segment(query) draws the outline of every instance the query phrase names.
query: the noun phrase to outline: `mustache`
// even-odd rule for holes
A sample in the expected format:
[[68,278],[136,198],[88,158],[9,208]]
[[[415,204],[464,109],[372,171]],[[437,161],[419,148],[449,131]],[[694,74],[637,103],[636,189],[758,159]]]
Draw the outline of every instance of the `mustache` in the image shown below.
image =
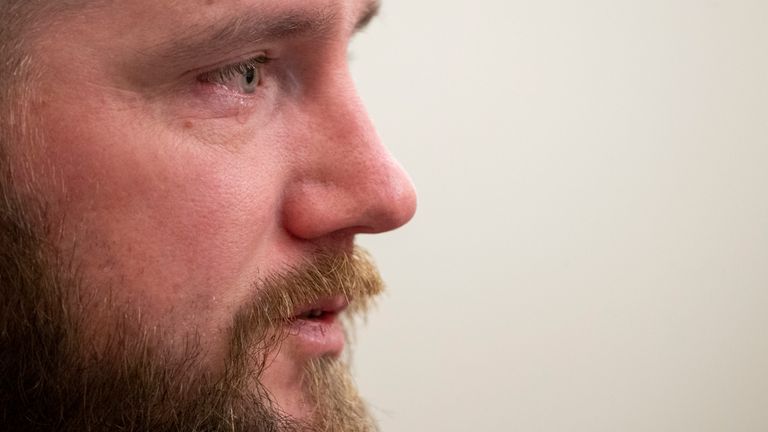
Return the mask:
[[[359,246],[348,253],[319,252],[309,261],[291,268],[284,272],[266,277],[254,284],[254,291],[259,294],[236,314],[233,325],[229,359],[236,361],[249,357],[248,352],[265,353],[281,342],[286,335],[288,326],[295,318],[298,311],[323,299],[331,297],[344,297],[348,304],[344,319],[349,320],[365,316],[368,311],[374,304],[375,298],[384,291],[384,284],[373,260],[370,254]],[[261,363],[263,369],[265,358],[261,357]]]

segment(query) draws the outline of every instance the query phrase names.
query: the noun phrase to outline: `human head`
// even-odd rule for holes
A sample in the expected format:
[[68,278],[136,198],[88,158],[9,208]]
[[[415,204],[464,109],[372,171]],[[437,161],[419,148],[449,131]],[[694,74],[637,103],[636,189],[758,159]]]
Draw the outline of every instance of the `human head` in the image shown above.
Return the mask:
[[[189,416],[201,431],[234,426],[273,428],[364,424],[364,409],[354,398],[339,355],[344,341],[335,316],[352,300],[351,308],[364,310],[369,298],[381,290],[378,278],[366,256],[353,248],[356,234],[385,232],[406,223],[414,212],[415,196],[406,175],[381,144],[352,86],[347,66],[348,39],[371,17],[377,5],[367,0],[263,0],[127,1],[74,0],[7,4],[2,49],[10,54],[3,70],[16,76],[3,98],[2,162],[4,199],[2,264],[6,338],[2,340],[0,366],[7,373],[2,398],[12,400],[11,388],[33,388],[35,379],[43,380],[13,359],[47,356],[60,362],[45,373],[62,381],[59,390],[48,384],[42,403],[28,400],[41,431],[58,420],[58,430],[82,428],[84,419],[99,419],[93,430],[118,426],[127,430],[174,430],[185,425],[172,419],[197,411],[211,414]],[[87,399],[86,390],[108,399],[125,392],[125,400],[100,404]],[[61,405],[66,393],[86,384],[68,408]],[[79,420],[69,421],[69,413],[81,411]],[[67,415],[46,418],[56,408]]]

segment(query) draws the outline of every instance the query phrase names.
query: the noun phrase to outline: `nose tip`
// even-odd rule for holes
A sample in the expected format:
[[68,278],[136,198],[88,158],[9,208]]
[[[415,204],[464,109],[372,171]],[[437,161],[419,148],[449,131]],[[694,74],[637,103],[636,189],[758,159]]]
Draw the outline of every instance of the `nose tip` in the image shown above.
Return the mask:
[[350,235],[361,233],[380,233],[393,230],[405,224],[414,216],[417,204],[416,192],[409,177],[398,163],[388,155],[369,160],[356,166],[345,164],[336,165],[336,170],[327,172],[320,178],[301,181],[294,185],[286,196],[283,206],[283,225],[293,236],[308,240],[312,240],[339,234]]
[[417,196],[410,177],[396,161],[392,160],[390,177],[373,185],[371,189],[377,189],[370,192],[371,200],[369,214],[365,217],[364,224],[361,229],[367,228],[366,233],[378,233],[393,230],[404,225],[412,219],[415,213],[417,205]]

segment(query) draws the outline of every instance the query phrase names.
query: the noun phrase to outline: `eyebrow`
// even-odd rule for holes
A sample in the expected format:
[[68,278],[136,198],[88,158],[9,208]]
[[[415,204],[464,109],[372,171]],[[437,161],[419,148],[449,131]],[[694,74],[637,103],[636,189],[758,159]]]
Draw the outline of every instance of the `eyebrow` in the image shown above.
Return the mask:
[[[331,8],[327,8],[289,10],[277,12],[250,12],[244,15],[199,27],[192,27],[175,36],[169,43],[162,43],[150,48],[145,54],[162,58],[169,63],[208,54],[214,54],[240,47],[267,41],[283,40],[301,37],[319,37],[329,34],[337,20],[337,12]],[[356,34],[366,28],[380,10],[380,0],[367,0],[353,27]]]

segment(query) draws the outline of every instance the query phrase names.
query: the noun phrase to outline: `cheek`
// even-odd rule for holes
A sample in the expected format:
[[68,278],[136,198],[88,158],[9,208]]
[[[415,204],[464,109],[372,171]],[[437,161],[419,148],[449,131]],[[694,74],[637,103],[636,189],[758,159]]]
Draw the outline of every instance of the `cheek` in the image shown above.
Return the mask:
[[[51,127],[45,151],[38,160],[38,176],[48,178],[45,194],[53,204],[54,214],[65,214],[63,250],[74,247],[86,281],[97,292],[107,286],[113,287],[120,301],[142,309],[142,314],[155,322],[166,322],[169,328],[184,328],[191,323],[222,323],[239,300],[253,294],[249,292],[255,273],[271,263],[270,245],[275,237],[281,186],[281,168],[275,157],[268,152],[244,156],[224,149],[204,146],[197,142],[182,142],[172,133],[149,133],[145,130],[121,126],[130,122],[103,121],[75,127]],[[57,173],[56,177],[39,175],[53,170]]]

